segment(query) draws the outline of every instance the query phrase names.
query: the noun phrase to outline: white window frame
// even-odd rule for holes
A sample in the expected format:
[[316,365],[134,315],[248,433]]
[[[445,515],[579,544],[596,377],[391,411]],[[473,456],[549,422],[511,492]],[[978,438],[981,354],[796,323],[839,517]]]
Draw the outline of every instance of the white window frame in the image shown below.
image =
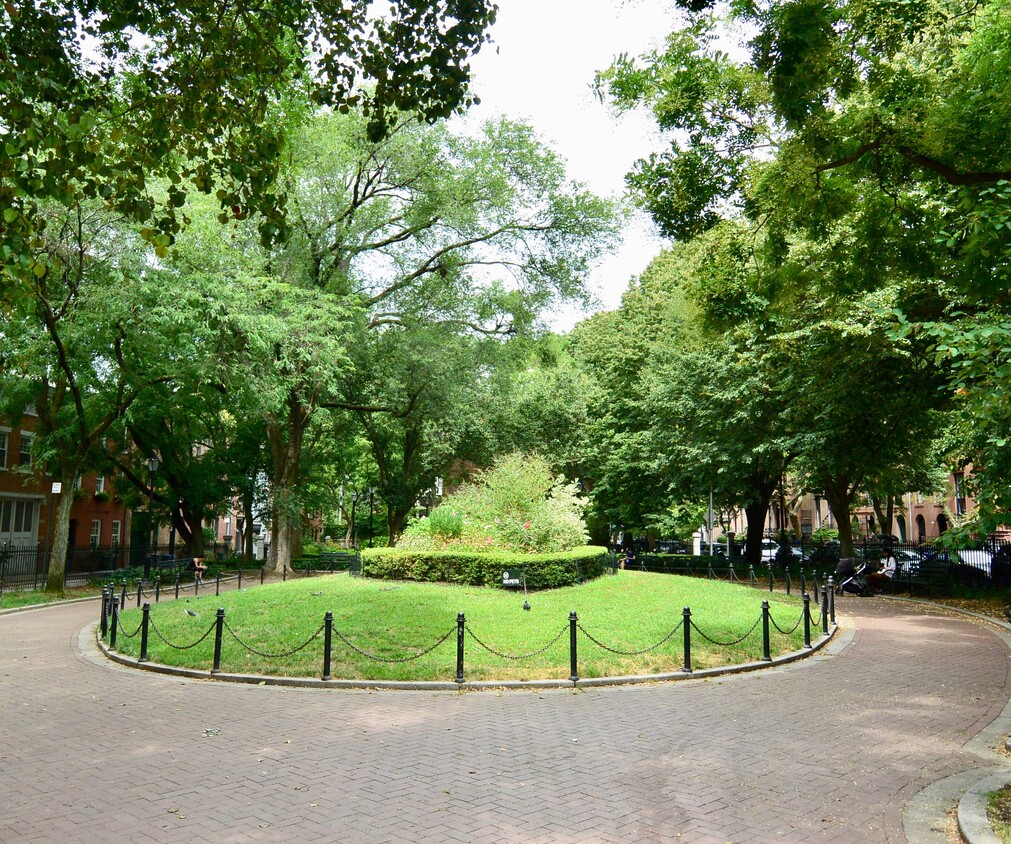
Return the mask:
[[96,476],[95,485],[95,491],[96,495],[101,494],[105,492],[105,477],[100,475]]
[[122,538],[122,524],[121,520],[116,519],[112,520],[111,541],[113,546],[119,546]]
[[34,441],[34,435],[32,432],[21,430],[20,435],[18,462],[18,466],[29,470],[32,466],[32,459],[31,448]]
[[102,523],[100,519],[91,519],[90,542],[90,546],[93,548],[97,548],[100,544]]
[[6,470],[8,466],[10,439],[11,428],[0,426],[0,445],[3,445],[0,449],[0,470]]

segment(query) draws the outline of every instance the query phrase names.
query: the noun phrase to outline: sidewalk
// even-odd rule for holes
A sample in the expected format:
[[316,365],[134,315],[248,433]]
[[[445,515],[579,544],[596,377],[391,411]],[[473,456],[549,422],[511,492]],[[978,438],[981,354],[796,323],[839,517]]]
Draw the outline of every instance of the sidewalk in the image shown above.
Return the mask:
[[483,693],[322,691],[233,685],[160,676],[111,665],[78,647],[78,630],[98,617],[97,601],[0,617],[0,841],[98,842],[123,837],[156,841],[511,842],[902,842],[902,809],[925,785],[984,764],[965,745],[998,716],[1011,696],[1007,648],[997,636],[978,624],[893,601],[845,598],[837,602],[840,623],[853,640],[838,653],[774,670],[714,680],[574,691]]

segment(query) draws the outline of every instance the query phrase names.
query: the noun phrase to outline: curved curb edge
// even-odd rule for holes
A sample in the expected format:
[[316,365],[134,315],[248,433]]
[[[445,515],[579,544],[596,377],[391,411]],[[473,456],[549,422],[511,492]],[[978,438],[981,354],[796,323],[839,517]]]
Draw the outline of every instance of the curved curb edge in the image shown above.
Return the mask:
[[[991,766],[973,768],[932,783],[923,789],[909,801],[903,811],[903,827],[909,844],[947,844],[948,839],[936,825],[953,802],[957,802],[957,821],[960,834],[968,844],[994,844],[999,841],[988,822],[986,794],[1011,782],[1011,761],[994,750],[996,746],[1005,744],[1005,739],[1011,732],[1011,700],[999,714],[967,742],[965,749]],[[930,606],[986,623],[994,628],[993,632],[1011,651],[1011,624],[994,617],[934,601],[896,596],[882,596],[889,600]]]
[[98,622],[93,622],[81,629],[78,642],[82,651],[97,649],[100,654],[123,667],[186,678],[256,685],[322,689],[428,691],[530,690],[597,688],[607,686],[635,685],[720,677],[784,666],[817,654],[835,638],[840,628],[838,624],[832,623],[828,634],[823,634],[807,648],[785,654],[768,661],[752,662],[691,672],[675,672],[651,675],[638,675],[570,680],[508,681],[466,681],[459,683],[448,681],[377,681],[272,676],[200,671],[150,662],[141,663],[111,650],[97,635]]
[[1001,788],[1011,782],[1011,769],[1004,769],[976,782],[964,795],[958,803],[957,817],[959,831],[964,839],[971,844],[1000,844],[1000,840],[993,831],[988,816],[988,794]]

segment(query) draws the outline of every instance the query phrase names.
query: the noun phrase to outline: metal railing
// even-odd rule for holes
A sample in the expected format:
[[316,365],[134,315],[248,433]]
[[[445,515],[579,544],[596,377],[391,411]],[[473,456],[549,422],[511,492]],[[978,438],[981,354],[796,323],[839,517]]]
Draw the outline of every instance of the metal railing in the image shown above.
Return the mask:
[[[813,650],[812,629],[820,626],[822,636],[827,638],[835,623],[832,581],[831,576],[816,603],[820,607],[816,616],[811,613],[811,596],[805,593],[799,616],[780,625],[774,617],[768,600],[763,600],[758,618],[744,634],[731,640],[720,639],[702,629],[694,619],[690,607],[683,608],[682,619],[658,640],[641,648],[629,649],[604,641],[581,624],[577,612],[570,612],[567,623],[544,644],[521,654],[509,654],[491,644],[472,630],[462,612],[457,615],[456,623],[430,642],[422,643],[399,656],[380,656],[377,647],[367,648],[355,643],[348,634],[334,627],[333,612],[326,612],[319,627],[307,639],[286,645],[276,652],[267,652],[248,643],[227,623],[225,610],[218,607],[213,623],[194,640],[183,643],[170,640],[159,628],[152,617],[150,600],[143,603],[141,622],[131,631],[125,627],[120,614],[128,602],[125,582],[118,595],[114,584],[103,588],[100,621],[100,637],[115,651],[120,637],[130,639],[140,636],[138,663],[149,662],[149,644],[152,633],[167,647],[176,650],[188,650],[196,647],[213,635],[213,655],[209,672],[213,676],[222,672],[222,650],[226,635],[247,652],[269,660],[282,660],[304,651],[322,638],[320,680],[331,680],[334,639],[365,660],[390,664],[416,661],[435,652],[455,635],[456,650],[452,681],[458,684],[465,683],[465,659],[467,638],[479,648],[501,659],[516,662],[533,659],[555,647],[568,634],[569,682],[579,682],[579,653],[580,637],[591,645],[616,655],[634,656],[661,651],[681,632],[682,674],[693,673],[693,633],[717,648],[733,648],[756,636],[761,635],[762,661],[772,662],[772,631],[790,638],[803,624],[804,648]],[[137,605],[146,594],[139,585],[137,592]],[[216,583],[220,592],[220,577]]]

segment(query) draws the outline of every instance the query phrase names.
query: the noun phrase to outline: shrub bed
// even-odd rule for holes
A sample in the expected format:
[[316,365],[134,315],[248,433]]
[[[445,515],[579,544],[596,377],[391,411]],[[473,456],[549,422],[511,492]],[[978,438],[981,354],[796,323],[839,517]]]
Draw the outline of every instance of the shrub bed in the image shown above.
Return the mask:
[[525,554],[496,551],[481,552],[461,551],[430,551],[390,548],[363,549],[361,553],[363,572],[366,576],[383,579],[449,583],[482,586],[501,586],[503,571],[524,568],[527,589],[542,590],[574,585],[601,576],[608,564],[609,556],[606,549],[598,546],[585,546],[567,551],[539,554]]

